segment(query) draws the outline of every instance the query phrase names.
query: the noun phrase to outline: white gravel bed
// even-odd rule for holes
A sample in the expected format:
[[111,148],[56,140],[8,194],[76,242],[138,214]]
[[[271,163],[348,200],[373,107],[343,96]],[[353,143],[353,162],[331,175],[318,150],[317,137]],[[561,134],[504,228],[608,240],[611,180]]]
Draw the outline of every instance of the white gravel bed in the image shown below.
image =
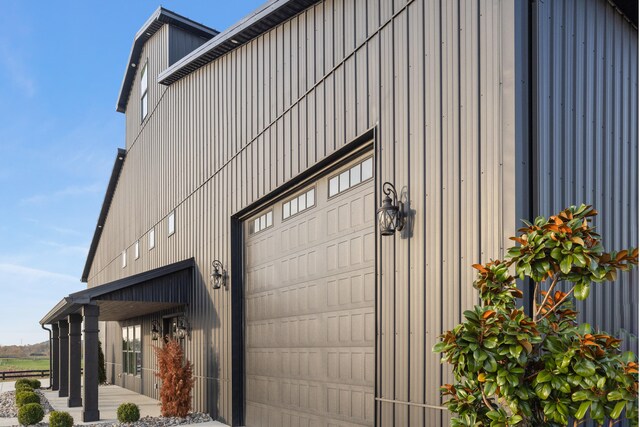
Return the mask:
[[140,420],[134,423],[100,423],[84,425],[84,427],[115,427],[119,426],[136,427],[160,427],[191,424],[194,424],[213,421],[209,414],[197,413],[191,413],[184,418],[172,417],[150,417],[148,416],[140,418]]
[[[0,393],[0,418],[13,418],[17,417],[18,413],[18,408],[15,404],[15,391],[10,391],[8,392]],[[46,398],[40,390],[34,390],[39,395],[41,404],[44,410],[45,414],[50,413],[53,409]]]

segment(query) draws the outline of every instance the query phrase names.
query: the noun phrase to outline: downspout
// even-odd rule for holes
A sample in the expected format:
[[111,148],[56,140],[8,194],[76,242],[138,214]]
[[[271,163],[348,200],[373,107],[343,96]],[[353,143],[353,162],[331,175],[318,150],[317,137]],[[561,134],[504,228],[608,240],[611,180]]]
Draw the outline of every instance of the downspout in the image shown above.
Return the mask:
[[51,388],[52,384],[52,355],[52,330],[48,328],[46,328],[44,324],[41,324],[41,328],[47,331],[48,331],[49,337],[49,350],[50,366],[49,373],[50,371],[49,378],[49,387],[46,388]]

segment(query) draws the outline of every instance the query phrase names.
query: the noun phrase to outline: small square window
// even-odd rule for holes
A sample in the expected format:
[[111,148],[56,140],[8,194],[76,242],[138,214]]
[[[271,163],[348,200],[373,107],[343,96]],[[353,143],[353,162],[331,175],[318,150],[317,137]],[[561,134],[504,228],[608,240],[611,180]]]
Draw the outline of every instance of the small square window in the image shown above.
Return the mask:
[[260,219],[258,218],[257,217],[254,221],[253,229],[254,233],[260,231]]
[[139,248],[139,241],[136,241],[134,247],[135,259],[138,259],[140,255]]
[[127,264],[127,259],[126,250],[123,250],[122,255],[122,268],[125,268]]
[[362,167],[361,180],[364,181],[372,177],[373,177],[373,159],[369,158],[362,163]]
[[266,216],[264,215],[260,217],[260,230],[262,230],[266,228]]
[[305,210],[307,208],[306,195],[307,194],[303,194],[299,196],[298,197],[298,205],[299,211]]
[[291,215],[296,215],[294,214],[298,213],[298,200],[299,199],[295,198],[290,201],[291,209]]
[[175,211],[173,211],[169,214],[168,219],[168,236],[170,236],[174,234],[175,232]]
[[306,195],[307,207],[310,207],[315,205],[315,189],[313,188],[307,192]]
[[149,232],[149,250],[153,249],[155,246],[155,229],[151,229]]
[[291,203],[287,202],[283,204],[283,219],[285,219],[289,217],[291,215],[290,210],[290,204]]
[[266,214],[266,227],[270,227],[273,223],[273,213],[274,212],[270,211]]
[[349,170],[345,171],[339,175],[340,181],[339,191],[341,192],[344,191],[349,188],[349,181],[350,183],[349,174]]
[[361,181],[361,173],[360,164],[359,164],[357,165],[356,165],[350,169],[350,186],[354,186],[360,183]]
[[329,196],[331,197],[339,193],[339,178],[340,177],[336,176],[332,178],[331,178],[329,182]]

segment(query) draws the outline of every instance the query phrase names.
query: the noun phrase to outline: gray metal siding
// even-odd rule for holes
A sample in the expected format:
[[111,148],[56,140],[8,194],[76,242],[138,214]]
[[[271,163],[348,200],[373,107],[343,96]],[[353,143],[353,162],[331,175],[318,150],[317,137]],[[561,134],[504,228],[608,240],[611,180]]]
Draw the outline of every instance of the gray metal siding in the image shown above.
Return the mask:
[[[537,187],[534,204],[541,215],[551,215],[567,205],[585,203],[594,205],[600,213],[595,222],[607,250],[638,246],[638,31],[605,0],[535,2],[537,45],[536,119],[537,126],[535,139],[537,166],[534,172]],[[620,274],[617,282],[593,286],[590,299],[577,305],[583,319],[597,328],[624,338],[626,348],[638,351],[638,275],[636,271]]]
[[[172,65],[197,48],[206,42],[208,39],[203,38],[175,26],[168,26],[168,66]],[[155,83],[155,75],[153,79]]]
[[[195,391],[195,410],[206,410],[222,420],[231,420],[231,292],[211,289],[208,278],[213,258],[230,265],[230,217],[372,128],[377,127],[376,182],[392,181],[407,199],[412,213],[410,227],[399,236],[377,240],[377,397],[401,403],[376,402],[378,425],[440,425],[443,411],[408,404],[440,406],[439,385],[451,379],[430,349],[440,333],[460,321],[461,312],[476,301],[469,264],[501,256],[507,238],[515,228],[514,139],[513,4],[492,0],[468,2],[425,0],[396,1],[326,0],[167,87],[157,86],[152,79],[166,62],[166,26],[144,47],[151,64],[149,119],[140,126],[137,96],[132,96],[127,111],[127,157],[90,274],[90,287],[194,256],[196,263],[192,304],[186,309],[194,332],[186,345],[187,357],[194,362],[199,381]],[[176,209],[176,234],[167,237],[167,214]],[[148,232],[155,228],[156,248],[148,250]],[[133,244],[140,238],[141,259],[133,260]],[[128,267],[121,269],[120,254],[128,247]]]

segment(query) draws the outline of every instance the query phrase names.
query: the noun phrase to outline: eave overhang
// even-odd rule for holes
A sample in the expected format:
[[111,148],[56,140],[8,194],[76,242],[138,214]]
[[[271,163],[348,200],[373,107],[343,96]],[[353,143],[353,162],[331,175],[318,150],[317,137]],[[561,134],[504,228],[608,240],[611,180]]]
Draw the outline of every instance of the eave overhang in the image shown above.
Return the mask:
[[203,38],[210,39],[220,33],[213,29],[191,20],[166,9],[159,7],[136,34],[134,40],[126,67],[118,99],[116,110],[123,113],[125,112],[128,101],[143,47],[148,40],[165,24],[170,24]]
[[73,293],[65,297],[58,303],[40,320],[40,324],[51,324],[61,320],[65,320],[69,314],[78,313],[84,305],[92,304],[105,306],[108,310],[101,310],[100,320],[119,320],[143,315],[188,304],[188,290],[183,287],[166,292],[166,297],[151,299],[138,300],[130,298],[123,299],[111,298],[114,294],[135,286],[150,283],[155,279],[195,267],[195,261],[192,257],[185,260],[152,270],[117,280],[112,282]]
[[81,282],[87,282],[88,277],[95,255],[113,197],[122,168],[126,155],[126,150],[122,149],[118,149],[112,172],[107,189],[93,237],[85,264],[81,279]]
[[274,0],[262,6],[233,26],[219,34],[168,68],[159,75],[158,82],[164,85],[169,85],[210,62],[232,50],[245,44],[251,40],[293,17],[313,5],[320,2],[318,0]]

